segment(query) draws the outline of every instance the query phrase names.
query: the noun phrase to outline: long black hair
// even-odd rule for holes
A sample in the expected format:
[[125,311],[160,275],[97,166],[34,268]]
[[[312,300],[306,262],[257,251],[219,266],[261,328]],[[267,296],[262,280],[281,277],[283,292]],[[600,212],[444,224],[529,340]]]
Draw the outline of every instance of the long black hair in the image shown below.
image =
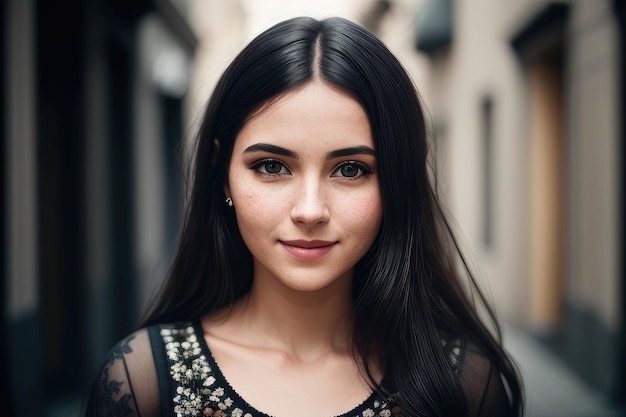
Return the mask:
[[[241,238],[233,212],[225,205],[224,185],[236,135],[255,111],[289,91],[314,79],[320,79],[347,92],[361,104],[368,115],[374,139],[383,209],[382,225],[373,246],[355,267],[353,290],[355,315],[354,348],[373,384],[379,389],[395,393],[405,415],[468,415],[462,386],[441,343],[443,331],[470,342],[486,355],[502,377],[509,392],[509,409],[521,414],[521,387],[514,365],[502,347],[496,318],[466,265],[432,184],[425,119],[418,93],[403,67],[383,43],[365,29],[342,18],[319,20],[301,17],[279,23],[255,38],[234,60],[221,77],[209,102],[197,138],[191,190],[186,217],[177,253],[169,275],[141,325],[182,320],[195,320],[220,307],[227,306],[250,289],[253,275],[252,257]],[[369,371],[372,360],[384,372],[382,386],[376,385]],[[483,305],[493,326],[489,328],[480,319],[474,302]],[[468,297],[461,277],[465,276],[474,296]]]

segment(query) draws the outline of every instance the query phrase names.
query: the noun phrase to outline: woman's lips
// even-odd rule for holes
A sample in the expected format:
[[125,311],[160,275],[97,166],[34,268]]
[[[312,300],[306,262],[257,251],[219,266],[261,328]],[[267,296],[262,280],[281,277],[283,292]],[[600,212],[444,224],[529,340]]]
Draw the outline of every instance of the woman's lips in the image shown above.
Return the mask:
[[287,252],[300,259],[307,260],[315,260],[321,258],[333,249],[336,243],[332,241],[312,240],[313,241],[301,240],[293,240],[289,241],[280,241],[280,242]]

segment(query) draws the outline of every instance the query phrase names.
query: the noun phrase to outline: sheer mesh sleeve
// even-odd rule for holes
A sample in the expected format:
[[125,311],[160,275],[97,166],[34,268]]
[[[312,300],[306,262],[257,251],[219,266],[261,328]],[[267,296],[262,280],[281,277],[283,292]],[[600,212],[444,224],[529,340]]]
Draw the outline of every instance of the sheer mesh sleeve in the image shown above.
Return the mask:
[[119,416],[132,417],[151,417],[160,415],[160,407],[159,388],[155,363],[147,330],[143,329],[136,332],[120,342],[113,348],[107,357],[94,383],[85,415],[89,417],[115,417]]
[[508,414],[508,399],[506,391],[500,375],[497,369],[488,358],[474,350],[470,348],[465,351],[464,360],[462,368],[462,382],[464,391],[467,399],[470,416],[477,417],[506,417]]

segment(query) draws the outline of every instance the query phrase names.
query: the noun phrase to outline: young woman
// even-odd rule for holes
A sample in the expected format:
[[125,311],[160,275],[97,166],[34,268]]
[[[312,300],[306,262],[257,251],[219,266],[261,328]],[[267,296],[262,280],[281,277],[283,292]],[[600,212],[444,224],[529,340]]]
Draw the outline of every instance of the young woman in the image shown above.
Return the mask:
[[[379,40],[362,28],[343,19],[296,18],[280,23],[258,36],[235,59],[222,76],[210,100],[198,137],[191,195],[180,245],[170,274],[138,331],[114,347],[94,385],[88,413],[100,416],[347,416],[520,416],[522,411],[521,385],[514,366],[502,346],[494,316],[490,314],[490,327],[481,322],[473,301],[487,305],[467,268],[457,268],[464,263],[430,181],[424,117],[416,90],[400,64]],[[467,282],[479,300],[466,297]]]

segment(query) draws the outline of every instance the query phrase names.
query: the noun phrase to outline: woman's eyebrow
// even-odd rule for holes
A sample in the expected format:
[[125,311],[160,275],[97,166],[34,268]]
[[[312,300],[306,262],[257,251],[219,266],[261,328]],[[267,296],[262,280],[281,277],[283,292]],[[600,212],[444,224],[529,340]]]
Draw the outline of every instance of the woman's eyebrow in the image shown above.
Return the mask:
[[274,145],[263,143],[258,143],[252,145],[245,149],[243,153],[259,152],[259,151],[277,154],[297,159],[299,157],[296,153],[285,148]]
[[[273,154],[281,155],[297,159],[298,155],[294,152],[285,148],[279,146],[263,143],[257,143],[246,148],[243,153],[262,152],[275,153]],[[345,148],[336,150],[329,153],[326,158],[328,160],[336,158],[354,155],[363,154],[376,156],[375,150],[366,146],[359,146],[355,147]]]
[[336,150],[329,153],[327,157],[328,160],[336,158],[354,155],[361,154],[371,155],[376,156],[375,150],[369,147],[365,146],[356,146],[358,147],[353,147],[341,149]]

